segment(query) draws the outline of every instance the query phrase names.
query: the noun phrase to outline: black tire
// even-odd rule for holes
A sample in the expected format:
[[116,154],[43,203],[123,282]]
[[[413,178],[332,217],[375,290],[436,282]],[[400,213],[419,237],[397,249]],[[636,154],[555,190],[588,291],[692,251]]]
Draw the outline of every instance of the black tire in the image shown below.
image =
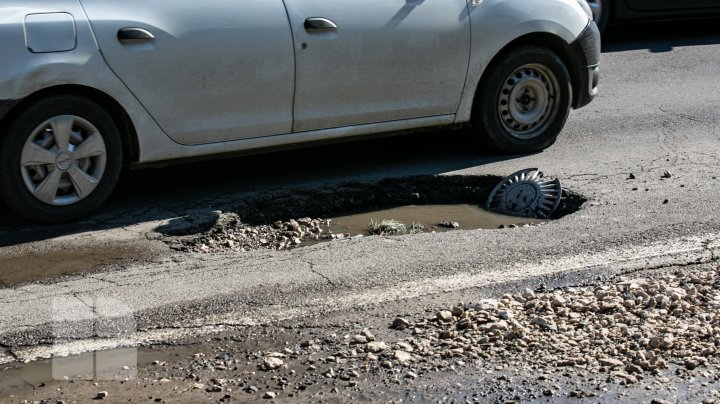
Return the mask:
[[[111,194],[119,178],[123,161],[122,146],[118,129],[111,115],[99,105],[91,100],[73,95],[54,95],[37,100],[14,116],[0,139],[0,184],[2,198],[10,208],[26,218],[36,222],[51,223],[66,222],[86,216],[103,204]],[[38,138],[47,139],[43,145],[49,144],[43,157],[55,155],[55,163],[21,163],[25,151],[41,142]],[[54,127],[47,123],[54,119],[65,119],[69,123],[67,132],[71,134],[64,154],[55,137]],[[55,170],[61,185],[47,188],[46,198],[53,199],[49,204],[34,195],[45,180],[49,180]],[[73,153],[80,153],[80,145],[97,132],[102,140],[93,137],[92,147],[85,148],[89,157],[82,159],[73,158]],[[85,187],[81,193],[80,181],[74,181],[84,173],[93,181],[82,183]],[[31,191],[33,184],[38,185]],[[31,137],[35,143],[30,144]],[[105,153],[100,152],[103,146]],[[91,131],[85,128],[97,129]]]
[[501,55],[490,65],[479,86],[475,101],[472,124],[473,128],[484,140],[503,152],[510,153],[528,153],[540,151],[552,145],[566,122],[572,103],[572,82],[567,68],[561,58],[547,48],[527,45],[514,49]]

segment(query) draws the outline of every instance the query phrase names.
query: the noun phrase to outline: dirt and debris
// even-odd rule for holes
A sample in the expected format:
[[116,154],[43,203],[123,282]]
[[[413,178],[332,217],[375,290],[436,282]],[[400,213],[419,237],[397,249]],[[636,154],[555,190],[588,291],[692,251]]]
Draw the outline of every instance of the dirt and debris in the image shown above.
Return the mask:
[[453,221],[444,221],[438,224],[441,227],[455,229],[460,228],[460,226],[459,222]]
[[[257,194],[237,203],[235,207],[227,211],[201,211],[195,212],[157,229],[163,241],[173,250],[188,252],[244,251],[262,249],[282,250],[295,247],[308,242],[349,238],[358,234],[330,231],[330,218],[411,205],[438,205],[469,204],[480,206],[485,202],[491,189],[499,179],[493,176],[419,176],[406,178],[388,179],[375,183],[351,182],[325,187],[295,189]],[[583,197],[569,191],[563,191],[559,208],[552,219],[556,219],[578,210],[585,201]],[[434,230],[420,225],[422,218],[418,218],[418,223],[406,223],[404,232],[375,232],[379,234],[405,234]],[[461,225],[455,220],[438,223],[438,227],[457,228]]]
[[271,225],[252,226],[242,222],[241,218],[235,213],[221,213],[217,222],[211,229],[197,236],[179,237],[168,244],[174,250],[189,252],[243,251],[262,249],[271,249],[278,250],[298,246],[305,240],[328,240],[349,237],[345,234],[334,234],[327,231],[330,221],[326,219],[301,218],[284,221],[277,221]]
[[379,307],[352,318],[346,313],[329,314],[319,321],[293,321],[283,326],[260,326],[207,339],[200,345],[161,348],[142,355],[158,358],[138,368],[138,378],[118,381],[54,381],[33,386],[28,395],[17,394],[13,399],[62,399],[93,398],[101,388],[114,399],[135,401],[149,398],[158,402],[218,402],[279,400],[290,402],[394,401],[415,402],[439,401],[504,403],[540,400],[588,399],[592,401],[689,402],[716,403],[720,396],[720,268],[700,267],[618,278],[611,282],[549,290],[542,287],[503,294],[491,299],[457,304],[442,308],[424,308],[424,315],[393,305],[403,315],[383,317],[387,310]]
[[[692,377],[689,372],[701,367],[718,382],[720,375],[715,373],[720,361],[720,269],[711,272],[677,273],[658,278],[622,279],[612,284],[570,288],[550,291],[529,289],[517,294],[505,294],[499,299],[483,300],[477,303],[459,304],[425,317],[413,319],[397,317],[388,324],[388,328],[400,331],[399,337],[387,342],[381,332],[364,329],[358,333],[351,330],[329,336],[321,342],[310,340],[286,349],[282,357],[315,367],[316,376],[349,381],[359,372],[383,373],[392,380],[413,379],[441,371],[451,371],[470,366],[483,367],[490,363],[501,369],[520,366],[542,373],[563,372],[566,367],[604,376],[597,382],[627,385],[640,383],[647,377],[660,375],[672,365],[678,377]],[[267,361],[278,353],[261,353],[246,359]],[[257,369],[270,370],[261,361]],[[586,392],[575,392],[576,397],[588,396]],[[333,353],[325,357],[321,351]],[[318,369],[317,362],[325,365]]]

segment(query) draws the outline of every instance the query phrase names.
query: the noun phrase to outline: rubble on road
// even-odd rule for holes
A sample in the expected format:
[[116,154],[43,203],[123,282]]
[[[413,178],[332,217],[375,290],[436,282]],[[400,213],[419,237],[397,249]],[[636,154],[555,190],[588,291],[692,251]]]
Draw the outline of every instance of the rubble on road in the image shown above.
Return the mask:
[[[259,327],[208,338],[205,344],[162,353],[173,360],[155,360],[140,370],[139,379],[118,384],[77,383],[72,386],[92,396],[105,387],[117,400],[130,389],[158,401],[170,396],[181,402],[275,400],[304,402],[370,400],[387,401],[388,397],[448,397],[457,402],[517,402],[569,398],[597,398],[592,401],[622,402],[631,397],[648,401],[662,395],[681,402],[716,402],[720,394],[720,269],[708,266],[647,271],[648,276],[601,281],[593,285],[548,290],[541,286],[470,303],[421,309],[409,301],[398,305],[403,317],[371,318],[364,316],[345,321],[347,312],[319,324],[313,320],[276,327]],[[55,394],[55,385],[49,384],[40,394]]]
[[333,234],[327,231],[330,223],[330,219],[316,219],[308,218],[290,219],[286,221],[277,221],[271,225],[258,225],[254,226],[243,223],[240,217],[234,213],[221,213],[215,225],[209,230],[200,234],[176,238],[169,244],[172,249],[185,252],[210,252],[243,251],[263,249],[281,250],[297,246],[307,240],[328,240],[349,237],[344,234]]
[[324,377],[337,378],[347,369],[386,372],[395,375],[398,369],[405,368],[404,377],[411,380],[431,371],[450,370],[474,364],[480,366],[490,363],[513,363],[549,371],[570,367],[608,374],[608,379],[623,385],[637,383],[649,374],[656,375],[673,363],[689,371],[717,360],[720,347],[720,269],[702,273],[684,274],[680,272],[656,279],[645,278],[620,280],[610,284],[545,291],[526,290],[521,293],[504,295],[499,299],[457,305],[434,313],[429,317],[412,320],[398,317],[388,324],[389,332],[400,334],[398,341],[391,342],[366,329],[360,334],[326,340],[321,345],[312,340],[297,346],[291,357],[296,360],[311,357],[321,350],[335,352],[331,357],[321,359],[320,363],[337,363],[343,365]]
[[604,286],[583,287],[538,293],[528,290],[520,294],[508,294],[497,300],[487,300],[477,304],[462,305],[437,312],[435,316],[414,321],[407,326],[413,334],[404,341],[413,347],[413,354],[451,364],[460,360],[479,361],[510,358],[543,368],[550,367],[579,366],[589,370],[613,371],[611,375],[633,384],[647,372],[656,373],[673,361],[691,369],[706,364],[710,358],[716,358],[720,347],[720,280],[716,272],[685,277],[681,274],[661,279],[631,279]]
[[[216,393],[226,386],[256,395],[258,388],[253,386],[261,380],[274,380],[266,386],[287,397],[295,397],[311,386],[334,385],[333,395],[343,388],[357,391],[368,387],[366,380],[384,380],[387,386],[432,381],[439,372],[477,372],[493,376],[499,390],[513,382],[511,371],[534,373],[524,391],[530,399],[563,395],[577,398],[594,397],[606,390],[608,383],[620,388],[644,383],[647,391],[669,382],[668,376],[693,381],[698,371],[714,383],[720,382],[720,376],[717,372],[720,344],[720,269],[708,271],[668,272],[663,276],[655,278],[622,279],[605,284],[549,290],[528,290],[474,303],[459,304],[418,318],[398,317],[387,323],[387,330],[367,328],[357,331],[363,324],[355,324],[353,329],[340,329],[324,337],[285,342],[282,349],[257,352],[233,353],[224,350],[215,358],[196,357],[186,368],[186,381],[197,382],[201,371],[209,369],[216,379],[218,369],[237,367],[240,362],[254,367],[260,372],[241,380],[229,373],[230,381],[211,379]],[[564,393],[558,385],[560,374],[570,377],[571,372],[585,382]]]

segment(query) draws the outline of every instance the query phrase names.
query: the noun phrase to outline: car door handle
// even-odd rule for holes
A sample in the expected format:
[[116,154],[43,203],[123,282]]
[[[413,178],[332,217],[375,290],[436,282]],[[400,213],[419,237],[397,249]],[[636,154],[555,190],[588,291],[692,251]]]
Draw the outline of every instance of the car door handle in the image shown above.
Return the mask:
[[118,40],[123,43],[135,43],[140,42],[151,41],[155,39],[154,35],[148,31],[144,29],[135,27],[130,27],[126,28],[123,28],[118,31],[117,36]]
[[338,27],[335,23],[328,19],[319,17],[313,17],[305,20],[304,25],[305,30],[309,33],[318,33],[325,32],[334,31],[338,29]]

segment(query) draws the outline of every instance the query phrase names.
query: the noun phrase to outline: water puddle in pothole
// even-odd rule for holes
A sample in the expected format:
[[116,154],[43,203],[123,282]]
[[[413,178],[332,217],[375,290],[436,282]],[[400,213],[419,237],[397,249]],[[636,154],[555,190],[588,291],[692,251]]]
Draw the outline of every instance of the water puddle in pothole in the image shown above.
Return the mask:
[[[331,218],[329,229],[333,233],[356,235],[368,235],[370,226],[374,223],[379,223],[385,220],[393,220],[404,224],[407,230],[414,226],[419,230],[427,232],[438,231],[448,231],[458,229],[495,229],[503,226],[507,227],[514,226],[537,225],[546,221],[541,219],[525,218],[502,215],[490,212],[476,205],[468,204],[452,204],[448,205],[410,205],[389,209]],[[459,226],[453,228],[453,223]]]

